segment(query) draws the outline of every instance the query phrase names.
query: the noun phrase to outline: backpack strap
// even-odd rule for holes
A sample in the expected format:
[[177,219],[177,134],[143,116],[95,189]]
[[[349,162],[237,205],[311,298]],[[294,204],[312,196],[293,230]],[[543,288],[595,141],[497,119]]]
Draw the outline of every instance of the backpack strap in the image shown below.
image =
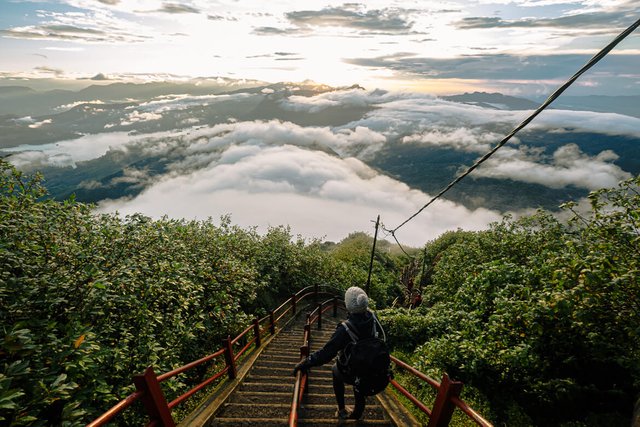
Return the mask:
[[357,335],[354,330],[353,332],[349,326],[350,324],[348,320],[346,320],[341,323],[344,327],[346,331],[350,337],[353,342],[356,343],[359,339],[358,335]]
[[373,325],[372,336],[378,338],[378,332],[376,329],[376,323],[379,328],[379,329],[382,334],[382,341],[386,342],[386,335],[382,326],[377,318],[377,316],[372,311],[373,318],[374,320]]

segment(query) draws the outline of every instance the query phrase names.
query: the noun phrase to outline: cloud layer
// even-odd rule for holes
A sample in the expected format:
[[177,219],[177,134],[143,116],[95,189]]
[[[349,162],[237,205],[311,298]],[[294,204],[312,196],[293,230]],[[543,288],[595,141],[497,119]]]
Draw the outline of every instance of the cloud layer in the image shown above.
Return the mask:
[[[429,200],[429,196],[367,165],[370,161],[393,152],[395,144],[408,144],[469,154],[476,159],[489,150],[530,112],[498,110],[448,101],[423,94],[353,89],[327,92],[316,96],[278,95],[273,91],[217,96],[161,96],[150,101],[126,104],[120,124],[130,126],[131,132],[106,132],[39,146],[20,146],[7,150],[13,163],[26,170],[44,166],[70,167],[108,155],[150,160],[161,159],[161,172],[150,172],[154,168],[126,166],[122,174],[109,182],[85,181],[80,188],[97,189],[102,185],[131,184],[143,190],[137,197],[101,202],[102,211],[141,212],[149,215],[205,218],[231,214],[235,222],[244,226],[290,224],[295,232],[338,240],[350,231],[365,229],[379,212],[388,226],[395,226]],[[548,150],[542,145],[530,146],[515,138],[471,176],[538,184],[554,189],[572,187],[590,190],[613,185],[631,175],[615,164],[619,156],[611,149],[588,155],[572,142]],[[215,111],[227,101],[254,106],[267,101],[284,117],[308,117],[336,112],[361,112],[352,122],[333,126],[307,126],[279,119],[263,120],[229,120],[213,125],[199,125],[170,131],[141,134],[135,131],[150,121],[159,123],[174,116],[183,118],[185,109],[209,106]],[[562,132],[569,136],[574,132],[620,135],[640,139],[640,119],[616,114],[554,110],[548,110],[535,120],[527,132]],[[483,209],[473,210],[443,199],[403,230],[402,242],[418,245],[446,230],[462,227],[469,229],[483,228],[500,217],[500,213]],[[52,126],[57,123],[25,117],[16,121],[16,126]],[[471,164],[452,166],[463,168]]]
[[[142,194],[130,200],[105,201],[99,206],[103,212],[117,211],[124,215],[139,212],[155,217],[165,216],[189,218],[214,218],[231,213],[233,222],[243,226],[258,226],[262,232],[270,225],[289,224],[293,232],[308,236],[325,237],[331,240],[339,240],[354,230],[369,230],[369,220],[380,214],[389,225],[399,223],[404,216],[426,202],[428,196],[386,176],[381,175],[358,160],[352,158],[340,159],[318,151],[311,151],[289,145],[276,147],[232,146],[221,153],[220,160],[189,174],[170,176],[145,190]],[[481,229],[500,218],[500,214],[483,209],[472,211],[450,202],[437,202],[433,209],[405,228],[398,236],[405,244],[420,245],[447,229],[454,229],[462,224],[468,229]]]

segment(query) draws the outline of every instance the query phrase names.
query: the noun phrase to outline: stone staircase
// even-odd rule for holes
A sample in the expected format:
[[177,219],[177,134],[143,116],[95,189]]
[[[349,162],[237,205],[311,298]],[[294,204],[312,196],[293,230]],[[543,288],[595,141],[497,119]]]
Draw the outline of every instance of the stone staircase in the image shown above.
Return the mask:
[[[209,425],[216,426],[258,426],[262,427],[287,426],[293,391],[295,378],[292,374],[294,366],[299,360],[299,349],[302,344],[303,335],[304,315],[300,317],[283,330],[268,344],[238,388],[223,405]],[[350,420],[339,424],[335,413],[337,408],[332,386],[331,363],[324,366],[313,368],[309,374],[308,391],[304,398],[299,413],[298,426],[360,425],[367,426],[394,426],[376,397],[368,397],[363,420],[358,421]],[[322,329],[318,330],[317,325],[313,325],[311,335],[311,352],[319,349],[331,336],[336,327],[338,320],[326,315],[323,319]],[[346,405],[353,407],[353,394],[350,386],[346,386]]]

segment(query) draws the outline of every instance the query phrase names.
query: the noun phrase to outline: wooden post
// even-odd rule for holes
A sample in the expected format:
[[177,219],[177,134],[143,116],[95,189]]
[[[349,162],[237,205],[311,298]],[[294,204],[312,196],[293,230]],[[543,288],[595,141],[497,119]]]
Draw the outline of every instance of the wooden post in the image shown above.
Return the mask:
[[335,297],[333,299],[333,316],[334,318],[337,317],[338,305],[338,299],[339,298]]
[[451,420],[455,407],[451,400],[452,397],[459,397],[464,383],[450,380],[448,374],[444,372],[433,408],[431,416],[427,427],[444,427],[448,426]]
[[380,219],[380,215],[378,215],[377,218],[375,226],[375,232],[374,237],[371,254],[368,273],[368,276],[365,288],[365,292],[369,295],[369,290],[371,278],[373,264],[375,252],[376,243],[377,239],[379,225]]
[[269,313],[270,325],[270,331],[272,335],[274,335],[276,331],[275,319],[274,312],[272,309]]
[[292,294],[291,298],[292,304],[292,310],[294,316],[296,313],[296,294]]
[[133,381],[138,391],[143,392],[141,399],[149,416],[152,421],[157,421],[161,427],[173,427],[176,425],[172,417],[162,390],[152,367],[148,367],[142,375],[134,375]]
[[235,362],[234,358],[232,345],[230,337],[222,340],[222,346],[223,346],[226,365],[228,368],[228,376],[230,380],[234,380],[237,376],[237,371]]
[[322,304],[318,304],[318,315],[317,324],[317,328],[319,331],[322,327]]
[[314,286],[314,302],[317,302],[319,291],[319,285],[316,283]]
[[261,341],[260,330],[259,319],[254,319],[253,321],[253,325],[255,340],[255,344],[256,348],[261,346]]

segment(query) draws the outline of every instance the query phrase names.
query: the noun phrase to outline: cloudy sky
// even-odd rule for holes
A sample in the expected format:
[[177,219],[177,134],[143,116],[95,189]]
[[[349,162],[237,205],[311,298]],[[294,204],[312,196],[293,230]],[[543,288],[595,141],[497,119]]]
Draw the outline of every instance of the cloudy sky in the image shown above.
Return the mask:
[[[289,0],[255,1],[68,0],[36,1],[0,0],[0,75],[6,79],[17,76],[72,78],[86,78],[101,73],[108,78],[137,77],[143,78],[213,76],[257,79],[270,82],[311,80],[333,85],[360,84],[368,88],[399,89],[440,94],[484,90],[527,96],[546,95],[572,74],[599,49],[640,16],[640,3],[636,0],[482,0],[368,1],[362,3],[326,0],[293,1]],[[573,88],[574,94],[640,94],[640,37],[634,34]]]

